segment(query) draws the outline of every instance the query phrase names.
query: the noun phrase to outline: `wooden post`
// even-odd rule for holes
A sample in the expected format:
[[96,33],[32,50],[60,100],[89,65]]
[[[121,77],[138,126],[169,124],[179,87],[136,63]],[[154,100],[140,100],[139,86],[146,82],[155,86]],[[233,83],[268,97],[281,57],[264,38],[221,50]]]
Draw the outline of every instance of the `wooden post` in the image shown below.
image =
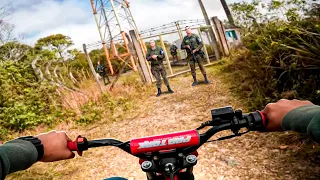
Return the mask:
[[221,41],[220,38],[219,31],[216,23],[215,22],[214,18],[212,16],[213,26],[218,39],[219,46],[222,52],[225,52],[223,50],[223,46]]
[[87,52],[86,46],[87,45],[83,44],[83,49],[85,54],[86,54],[89,66],[93,75],[93,77],[94,77],[101,92],[103,92],[101,85],[98,78],[97,79],[96,73],[94,68],[90,57],[88,53]]
[[[215,35],[212,28],[207,28],[209,29],[209,33],[213,44],[212,45],[215,55],[217,60],[221,59],[221,58],[217,42]],[[203,14],[205,21],[207,25],[211,25],[210,21],[207,14],[203,4],[202,0],[198,0],[199,4]]]
[[207,62],[208,63],[210,63],[209,57],[207,51],[205,44],[203,40],[202,34],[200,28],[198,28],[199,37],[200,37],[202,42],[204,46],[205,47],[203,47]]
[[146,61],[144,56],[143,55],[141,47],[139,43],[139,41],[136,34],[134,30],[130,30],[129,33],[131,37],[133,44],[134,47],[136,51],[140,65],[141,65],[142,72],[145,78],[147,84],[151,84],[152,82],[151,76],[148,69],[148,65]]
[[[140,45],[142,48],[143,57],[146,57],[147,48],[145,44],[141,35],[140,33],[139,38]],[[145,59],[144,60],[146,64],[146,66],[148,70],[149,74],[151,78],[151,83],[153,80],[151,70],[149,62]]]
[[225,55],[228,56],[229,56],[229,48],[227,42],[227,41],[222,23],[220,21],[215,15],[212,19],[214,25],[218,35],[219,41],[221,45],[221,48]]
[[231,55],[230,54],[230,47],[225,33],[226,31],[226,30],[222,21],[219,20],[220,24],[220,26],[222,29],[224,40],[227,47],[228,52],[227,56]]
[[171,75],[173,74],[173,73],[169,59],[166,49],[165,45],[164,44],[163,39],[161,35],[159,35],[161,45],[165,54],[165,56],[167,63],[168,64]]
[[229,22],[231,26],[235,27],[234,19],[233,18],[229,8],[225,0],[220,0],[220,1],[225,12]]
[[[125,46],[127,51],[130,53],[130,49],[129,50],[128,44],[128,40],[125,35],[125,32],[121,32],[122,37],[124,41]],[[132,65],[132,69],[133,71],[137,71],[137,70],[133,57],[132,58],[131,53],[130,55],[130,61]]]
[[[136,67],[140,76],[141,80],[144,82],[146,82],[146,80],[143,74],[140,63],[139,62],[136,51],[135,51],[133,43],[130,37],[128,37],[128,41],[129,41],[128,45],[130,52],[130,53],[133,57],[134,61],[136,65]],[[140,46],[143,50],[143,47],[142,47],[140,42]],[[141,42],[141,39],[138,40]],[[138,33],[137,36],[139,37]],[[145,57],[144,53],[143,54]]]

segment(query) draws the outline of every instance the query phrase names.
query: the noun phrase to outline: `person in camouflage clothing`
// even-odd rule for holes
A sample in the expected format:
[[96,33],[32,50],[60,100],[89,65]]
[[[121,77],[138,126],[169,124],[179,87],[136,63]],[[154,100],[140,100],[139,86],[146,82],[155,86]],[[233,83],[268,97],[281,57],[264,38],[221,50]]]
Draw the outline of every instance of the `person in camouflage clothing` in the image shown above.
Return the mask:
[[173,91],[170,87],[168,80],[166,76],[166,72],[165,68],[163,64],[163,60],[165,56],[162,48],[156,46],[154,41],[152,39],[150,42],[150,48],[148,48],[146,55],[146,59],[151,62],[151,71],[153,75],[156,79],[156,85],[158,90],[157,97],[161,95],[162,91],[161,90],[161,75],[162,77],[166,86],[167,86],[168,90],[169,93],[173,93]]
[[198,85],[197,84],[195,64],[196,63],[198,63],[198,65],[204,77],[205,83],[209,84],[210,82],[207,78],[205,69],[202,63],[203,57],[203,53],[201,49],[203,46],[203,44],[201,40],[198,35],[191,33],[191,29],[187,26],[185,28],[187,34],[184,38],[181,45],[181,49],[186,49],[187,53],[187,59],[189,63],[194,82],[193,82],[192,86]]
[[173,62],[177,62],[178,61],[177,50],[178,49],[175,43],[174,42],[170,48],[170,52],[173,58]]
[[[106,85],[110,83],[110,81],[108,75],[106,71],[106,67],[98,61],[97,64],[97,69],[96,69],[99,74],[103,80],[104,84]],[[105,79],[107,79],[108,82],[106,83]]]

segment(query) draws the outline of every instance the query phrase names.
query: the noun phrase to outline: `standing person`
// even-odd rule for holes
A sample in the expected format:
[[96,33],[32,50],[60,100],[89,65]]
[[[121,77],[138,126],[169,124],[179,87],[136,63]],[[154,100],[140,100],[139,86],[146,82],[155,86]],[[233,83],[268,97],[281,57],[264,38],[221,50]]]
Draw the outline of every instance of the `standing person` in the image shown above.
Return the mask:
[[[110,81],[109,79],[106,71],[104,65],[99,62],[101,61],[98,61],[97,64],[97,70],[99,74],[102,78],[105,85],[106,85],[111,82]],[[105,82],[105,77],[108,81],[108,83]]]
[[151,71],[153,75],[156,79],[156,85],[158,90],[157,97],[161,95],[161,75],[162,77],[166,86],[167,86],[169,94],[175,92],[170,88],[168,80],[167,80],[165,68],[163,64],[163,60],[165,56],[164,53],[164,52],[161,47],[158,47],[156,46],[154,41],[152,39],[150,42],[150,48],[148,48],[146,55],[146,59],[149,61],[151,61]]
[[189,62],[190,67],[194,82],[193,81],[192,86],[196,86],[197,84],[196,74],[195,63],[198,63],[198,65],[204,77],[205,83],[209,84],[210,82],[207,78],[205,69],[202,63],[203,57],[203,53],[201,49],[203,46],[203,44],[201,40],[198,35],[192,33],[190,28],[187,26],[186,25],[185,30],[188,36],[185,36],[183,40],[181,45],[181,49],[186,49],[187,53],[187,59]]
[[176,43],[172,43],[174,44],[170,47],[170,51],[173,58],[173,62],[178,61],[177,53],[177,49],[178,49],[176,45]]

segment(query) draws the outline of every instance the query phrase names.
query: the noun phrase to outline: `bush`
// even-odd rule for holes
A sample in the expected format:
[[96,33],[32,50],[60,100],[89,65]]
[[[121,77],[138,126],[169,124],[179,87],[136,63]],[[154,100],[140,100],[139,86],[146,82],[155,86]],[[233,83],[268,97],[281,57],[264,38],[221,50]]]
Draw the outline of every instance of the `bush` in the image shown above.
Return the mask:
[[309,20],[289,23],[279,22],[273,22],[265,24],[253,31],[244,38],[244,44],[247,48],[241,51],[236,55],[232,57],[223,70],[229,73],[227,79],[232,81],[232,89],[241,99],[245,99],[250,110],[264,107],[268,102],[272,102],[282,98],[293,99],[291,98],[303,99],[307,99],[317,104],[320,104],[319,92],[320,94],[320,74],[318,73],[320,69],[320,61],[318,58],[320,55],[320,27],[316,22]]
[[81,116],[76,122],[80,124],[88,124],[92,123],[101,119],[102,109],[99,109],[96,105],[95,107],[95,103],[91,102],[90,102],[86,104],[82,107],[82,114]]
[[46,82],[38,83],[33,73],[33,70],[30,65],[20,62],[4,61],[0,61],[0,127],[9,129],[19,131],[42,124],[51,124],[54,120],[55,115],[61,112],[60,111],[61,107],[59,103],[55,88]]

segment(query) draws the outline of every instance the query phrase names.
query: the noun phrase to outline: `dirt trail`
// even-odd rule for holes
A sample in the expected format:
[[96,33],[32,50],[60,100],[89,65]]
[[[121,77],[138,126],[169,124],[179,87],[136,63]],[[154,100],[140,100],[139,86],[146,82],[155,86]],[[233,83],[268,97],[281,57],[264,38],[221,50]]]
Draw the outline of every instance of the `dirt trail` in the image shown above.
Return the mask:
[[[233,99],[229,93],[227,88],[218,78],[211,76],[212,84],[208,85],[201,84],[195,87],[191,87],[191,80],[190,76],[182,76],[170,80],[175,93],[162,95],[158,98],[152,96],[146,101],[138,105],[135,116],[123,121],[110,124],[105,124],[101,123],[90,127],[81,127],[69,130],[70,136],[74,138],[79,134],[92,138],[101,138],[106,137],[115,138],[125,141],[131,138],[147,136],[197,128],[203,122],[210,119],[210,111],[212,108],[231,105],[235,108],[242,107],[240,103]],[[199,149],[199,156],[198,163],[194,169],[196,179],[201,179],[205,180],[214,179],[291,179],[315,179],[320,178],[320,169],[307,158],[293,157],[292,152],[295,148],[279,148],[281,144],[277,141],[282,134],[276,133],[257,133],[253,132],[242,136],[228,140],[205,144],[204,146]],[[33,167],[26,171],[14,174],[10,179],[95,179],[100,180],[107,177],[114,176],[121,176],[133,180],[142,180],[146,179],[144,174],[140,169],[137,158],[133,157],[118,149],[110,147],[102,148],[92,149],[84,153],[83,157],[77,157],[71,160],[46,164],[42,163],[35,164]],[[228,131],[219,134],[215,137],[230,134]]]

